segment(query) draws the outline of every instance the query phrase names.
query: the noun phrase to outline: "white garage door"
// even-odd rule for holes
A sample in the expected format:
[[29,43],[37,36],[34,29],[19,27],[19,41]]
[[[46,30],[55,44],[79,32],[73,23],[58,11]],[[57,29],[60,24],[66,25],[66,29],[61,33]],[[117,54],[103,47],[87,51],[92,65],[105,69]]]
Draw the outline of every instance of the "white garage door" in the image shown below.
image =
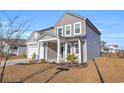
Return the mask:
[[[32,55],[35,53],[38,57],[38,49],[39,48],[35,47],[31,46],[33,47],[28,47],[28,56],[27,54],[28,58],[32,58]],[[37,57],[36,56],[36,58],[37,58]]]
[[40,49],[39,53],[39,57],[40,59],[44,59],[44,47],[40,46],[40,47],[39,51]]

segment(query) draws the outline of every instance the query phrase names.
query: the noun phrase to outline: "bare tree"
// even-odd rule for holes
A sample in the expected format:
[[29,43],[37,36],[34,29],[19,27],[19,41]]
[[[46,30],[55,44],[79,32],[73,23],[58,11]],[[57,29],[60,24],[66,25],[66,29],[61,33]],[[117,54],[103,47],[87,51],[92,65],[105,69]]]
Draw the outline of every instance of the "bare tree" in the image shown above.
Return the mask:
[[[1,68],[0,79],[1,84],[3,81],[4,74],[7,62],[12,55],[10,52],[14,50],[14,48],[16,45],[19,39],[22,38],[22,37],[24,33],[25,32],[29,30],[30,25],[29,22],[31,21],[19,22],[19,16],[13,17],[15,18],[10,18],[6,12],[4,11],[1,12],[6,16],[8,20],[7,23],[8,24],[2,24],[2,22],[0,22],[0,64]],[[6,42],[9,42],[10,39],[12,42],[11,46],[9,47],[6,46]]]

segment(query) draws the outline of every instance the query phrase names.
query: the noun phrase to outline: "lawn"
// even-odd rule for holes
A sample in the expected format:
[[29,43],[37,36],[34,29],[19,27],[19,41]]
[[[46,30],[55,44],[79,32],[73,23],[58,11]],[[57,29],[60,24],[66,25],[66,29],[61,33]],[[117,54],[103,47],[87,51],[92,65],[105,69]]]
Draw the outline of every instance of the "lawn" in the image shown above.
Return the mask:
[[[72,68],[68,70],[70,71],[61,71],[57,69],[60,66],[53,64],[42,64],[22,65],[18,65],[8,66],[5,71],[4,83],[5,82],[29,82],[48,83],[83,83],[81,82],[88,83],[100,83],[101,81],[96,68],[93,61],[92,60],[88,62],[87,61],[87,66],[86,66],[82,68]],[[115,57],[114,58],[104,57],[100,57],[96,59],[96,63],[104,81],[105,82],[107,83],[112,82],[116,83],[117,82],[124,82],[124,60],[123,58],[119,58]]]

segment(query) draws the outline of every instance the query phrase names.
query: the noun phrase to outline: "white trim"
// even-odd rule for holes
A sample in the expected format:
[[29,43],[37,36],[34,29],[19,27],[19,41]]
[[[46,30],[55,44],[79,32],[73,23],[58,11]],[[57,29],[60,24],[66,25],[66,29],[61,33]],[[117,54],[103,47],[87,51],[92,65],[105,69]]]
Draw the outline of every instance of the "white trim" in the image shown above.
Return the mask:
[[[74,30],[74,35],[78,35],[81,34],[81,22],[76,22],[75,24],[74,22],[74,27],[73,32]],[[76,24],[80,24],[80,33],[75,33],[75,26]]]
[[81,57],[81,41],[82,40],[78,39],[78,43],[79,49],[79,54],[78,59],[79,57],[79,63],[81,63],[82,62]]
[[61,62],[60,61],[60,39],[57,39],[57,63]]
[[87,41],[84,41],[83,48],[83,62],[86,62],[87,60]]
[[37,42],[30,42],[26,43],[27,45],[30,44],[35,44],[36,43],[37,45]]
[[37,42],[48,41],[57,40],[57,38],[54,38],[50,39],[40,40]]
[[80,55],[78,54],[80,53],[76,54],[76,50],[75,45],[78,44],[78,48],[79,50],[79,46],[78,42],[75,42],[74,45],[74,51],[75,55]]
[[86,35],[86,21],[84,21],[84,33],[82,34]]
[[38,42],[38,58],[40,61],[40,42]]
[[[65,35],[65,36],[70,36],[72,31],[72,27],[71,24],[67,24],[69,25],[65,25],[65,31],[64,29]],[[68,35],[66,33],[66,27],[69,26],[70,26],[70,34]]]
[[56,32],[58,36],[58,29],[60,29],[61,27],[62,31],[62,35],[60,36],[63,36],[63,26],[59,26],[58,28],[57,26],[57,31]]
[[48,43],[45,47],[45,54],[44,57],[45,55],[45,60],[47,60],[48,48]]

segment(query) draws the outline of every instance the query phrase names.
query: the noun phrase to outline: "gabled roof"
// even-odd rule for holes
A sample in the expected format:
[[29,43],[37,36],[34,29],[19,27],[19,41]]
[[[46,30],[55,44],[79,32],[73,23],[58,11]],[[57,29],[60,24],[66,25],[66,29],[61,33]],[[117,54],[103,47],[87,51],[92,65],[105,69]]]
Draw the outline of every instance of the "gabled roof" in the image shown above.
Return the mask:
[[52,26],[44,29],[42,29],[36,32],[40,33],[38,34],[41,34],[45,31],[51,30],[55,28]]
[[[85,21],[92,26],[95,30],[95,32],[99,34],[100,36],[101,34],[101,33],[92,23],[88,18],[78,15],[74,13],[70,12],[66,11],[68,12],[63,13],[65,14],[59,19],[61,20],[62,17],[66,14],[68,14],[75,17],[79,18]],[[57,21],[57,23],[58,23],[58,22]]]

